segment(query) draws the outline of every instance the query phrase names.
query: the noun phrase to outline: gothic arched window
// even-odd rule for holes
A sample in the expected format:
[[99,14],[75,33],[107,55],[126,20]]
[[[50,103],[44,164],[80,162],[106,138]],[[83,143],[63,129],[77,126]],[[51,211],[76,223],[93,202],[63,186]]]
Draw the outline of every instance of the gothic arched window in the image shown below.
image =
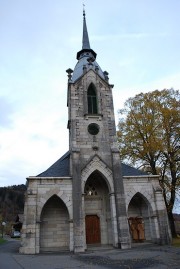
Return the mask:
[[95,86],[91,83],[88,89],[87,95],[88,103],[88,114],[96,114],[98,113],[97,104],[97,99]]

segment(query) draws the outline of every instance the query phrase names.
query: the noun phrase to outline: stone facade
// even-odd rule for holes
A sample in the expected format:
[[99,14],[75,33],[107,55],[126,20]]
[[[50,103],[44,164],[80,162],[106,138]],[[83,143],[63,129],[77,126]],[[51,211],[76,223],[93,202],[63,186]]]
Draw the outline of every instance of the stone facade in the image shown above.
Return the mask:
[[162,190],[159,185],[159,176],[140,176],[136,177],[135,176],[131,177],[124,177],[124,182],[126,197],[126,206],[128,218],[133,217],[140,216],[143,218],[145,227],[145,239],[154,243],[163,244],[169,244],[171,241],[171,234],[168,221],[167,214],[164,201],[162,194]]
[[84,252],[91,244],[102,245],[110,245],[124,249],[130,248],[133,241],[131,219],[141,218],[141,240],[146,240],[162,244],[170,243],[170,233],[165,206],[159,184],[158,177],[150,176],[135,169],[121,164],[117,142],[114,113],[112,91],[113,85],[109,84],[108,72],[103,72],[96,61],[96,53],[90,48],[86,25],[85,15],[84,14],[83,31],[83,46],[81,51],[77,53],[78,62],[74,70],[68,69],[68,117],[69,139],[69,151],[47,170],[37,176],[27,178],[28,186],[26,197],[24,214],[25,216],[23,225],[21,253],[33,254],[46,251],[54,251],[67,250],[77,252]]

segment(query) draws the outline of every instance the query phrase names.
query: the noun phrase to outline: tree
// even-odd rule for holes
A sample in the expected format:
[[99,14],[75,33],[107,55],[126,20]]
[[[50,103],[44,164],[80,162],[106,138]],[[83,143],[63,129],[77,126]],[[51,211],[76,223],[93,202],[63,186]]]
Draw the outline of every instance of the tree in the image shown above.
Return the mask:
[[180,92],[172,89],[165,89],[161,91],[157,90],[146,93],[141,93],[132,98],[130,98],[125,102],[124,109],[120,110],[121,117],[118,124],[118,135],[121,159],[125,160],[131,164],[138,166],[154,175],[161,174],[160,184],[161,184],[169,218],[172,235],[176,235],[172,212],[176,198],[180,191],[180,112]]

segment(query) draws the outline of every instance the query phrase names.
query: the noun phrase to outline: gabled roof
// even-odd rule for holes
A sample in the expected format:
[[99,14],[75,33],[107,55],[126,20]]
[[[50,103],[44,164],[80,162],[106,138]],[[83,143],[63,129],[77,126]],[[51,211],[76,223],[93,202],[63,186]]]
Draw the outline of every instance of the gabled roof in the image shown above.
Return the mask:
[[[51,166],[45,171],[36,176],[38,177],[69,177],[70,175],[70,152],[68,151],[59,159]],[[147,176],[148,174],[130,166],[122,163],[122,175],[125,176]]]

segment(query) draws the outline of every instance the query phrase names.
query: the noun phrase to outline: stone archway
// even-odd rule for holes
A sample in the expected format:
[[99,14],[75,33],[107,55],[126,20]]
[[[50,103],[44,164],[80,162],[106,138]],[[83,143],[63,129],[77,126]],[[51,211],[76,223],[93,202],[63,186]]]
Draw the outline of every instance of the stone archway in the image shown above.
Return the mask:
[[[85,211],[86,225],[87,227],[88,223],[87,220],[88,220],[92,221],[92,228],[95,227],[94,230],[96,234],[92,234],[92,239],[90,234],[87,235],[88,230],[86,226],[86,242],[88,244],[98,243],[101,244],[113,244],[112,225],[110,205],[110,201],[108,185],[107,185],[106,181],[103,176],[100,172],[96,170],[89,176],[86,182],[84,190],[84,205]],[[99,233],[97,236],[97,229]],[[98,230],[97,228],[99,226]]]
[[150,216],[151,208],[149,203],[143,195],[139,193],[136,193],[132,198],[129,204],[128,209],[128,216],[131,234],[132,241],[135,242],[139,242],[148,241],[152,240],[152,226],[153,224]]
[[69,249],[69,216],[68,211],[65,205],[61,199],[56,195],[53,195],[45,204],[43,208],[41,213],[40,224],[40,250],[41,252],[48,251],[58,251],[64,249]]

